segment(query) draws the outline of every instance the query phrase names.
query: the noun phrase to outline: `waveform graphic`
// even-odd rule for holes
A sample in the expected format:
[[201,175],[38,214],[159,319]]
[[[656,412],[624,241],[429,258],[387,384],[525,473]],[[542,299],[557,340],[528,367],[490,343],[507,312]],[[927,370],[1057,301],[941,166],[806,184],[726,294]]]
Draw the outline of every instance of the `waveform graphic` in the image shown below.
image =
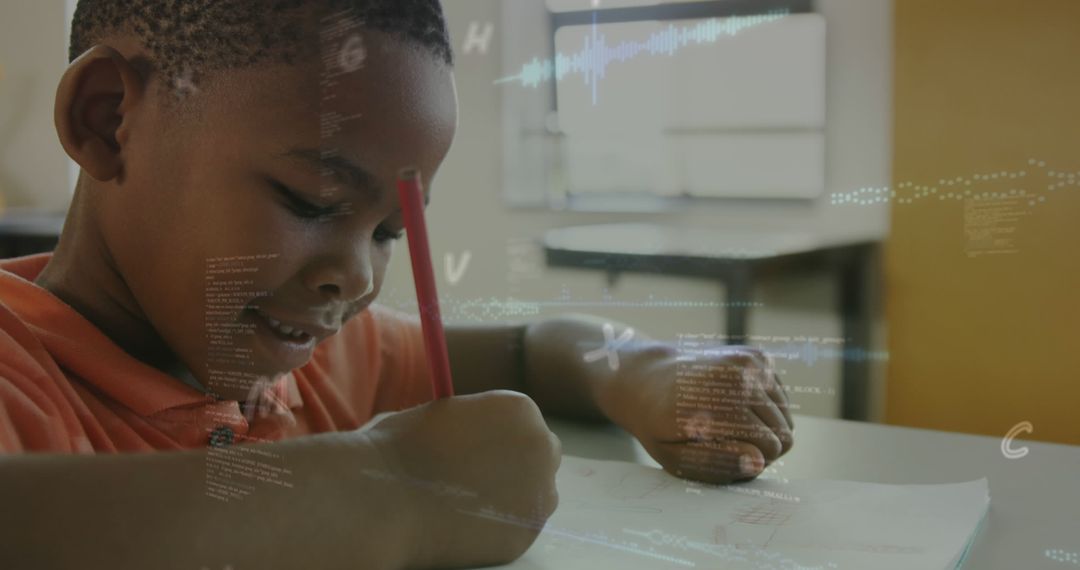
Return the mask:
[[681,26],[671,24],[665,29],[653,33],[643,41],[624,41],[612,46],[607,45],[606,36],[599,31],[594,13],[591,33],[586,36],[581,50],[572,54],[557,53],[554,59],[535,58],[524,65],[518,74],[498,79],[495,84],[516,82],[525,87],[537,87],[544,82],[561,81],[569,74],[582,75],[586,84],[592,88],[592,103],[597,104],[599,81],[606,77],[609,66],[630,61],[640,56],[673,56],[682,49],[692,45],[715,43],[721,38],[734,36],[747,29],[766,24],[783,18],[791,13],[787,9],[771,11],[760,15],[708,19],[693,25]]

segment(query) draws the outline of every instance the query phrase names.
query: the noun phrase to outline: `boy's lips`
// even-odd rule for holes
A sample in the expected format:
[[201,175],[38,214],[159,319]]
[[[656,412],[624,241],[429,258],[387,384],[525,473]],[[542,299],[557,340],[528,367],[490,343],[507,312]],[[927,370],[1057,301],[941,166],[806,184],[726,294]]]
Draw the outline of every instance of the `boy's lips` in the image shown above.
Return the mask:
[[306,336],[310,336],[320,341],[337,333],[340,328],[332,328],[324,326],[312,320],[295,319],[284,316],[277,312],[271,312],[258,308],[252,308],[253,312],[264,318],[275,330],[285,335],[302,339]]
[[317,344],[322,340],[336,333],[337,329],[328,328],[309,321],[297,320],[281,320],[261,309],[253,308],[244,312],[254,324],[257,342],[257,352],[261,352],[261,360],[272,364],[277,371],[288,371],[302,367],[310,360]]

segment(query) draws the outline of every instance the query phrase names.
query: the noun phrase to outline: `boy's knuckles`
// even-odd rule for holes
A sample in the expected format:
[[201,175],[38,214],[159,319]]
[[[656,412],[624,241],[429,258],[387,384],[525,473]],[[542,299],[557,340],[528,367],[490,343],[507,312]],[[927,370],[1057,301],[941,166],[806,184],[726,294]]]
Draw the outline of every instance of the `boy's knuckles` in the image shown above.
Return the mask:
[[561,442],[555,435],[545,429],[530,432],[521,436],[517,441],[521,460],[531,464],[532,468],[542,473],[550,473],[554,474],[561,462]]
[[537,404],[528,396],[518,392],[500,390],[488,393],[485,404],[491,408],[493,413],[502,416],[524,420],[542,419],[542,414]]
[[754,353],[755,349],[744,347],[738,347],[724,354],[724,360],[733,365],[744,368],[761,362]]
[[557,509],[560,498],[557,488],[552,480],[551,488],[548,497],[546,513],[546,517],[552,516]]
[[547,448],[554,458],[561,460],[562,450],[562,445],[561,440],[557,435],[552,432],[548,431],[547,436],[548,441],[547,444]]
[[762,439],[758,447],[764,457],[768,460],[772,460],[778,458],[783,452],[783,446],[780,440],[775,435],[771,435],[771,437],[766,437]]
[[516,391],[499,389],[487,392],[484,394],[486,401],[502,402],[506,405],[511,405],[510,402],[516,403],[518,405],[523,405],[528,402],[532,402],[531,398],[525,394]]
[[755,347],[741,347],[741,352],[746,356],[763,367],[768,364],[769,360],[768,356],[760,349]]
[[747,392],[748,397],[759,388],[764,388],[766,377],[763,371],[754,365],[748,365],[741,370],[736,379],[737,386],[741,389]]

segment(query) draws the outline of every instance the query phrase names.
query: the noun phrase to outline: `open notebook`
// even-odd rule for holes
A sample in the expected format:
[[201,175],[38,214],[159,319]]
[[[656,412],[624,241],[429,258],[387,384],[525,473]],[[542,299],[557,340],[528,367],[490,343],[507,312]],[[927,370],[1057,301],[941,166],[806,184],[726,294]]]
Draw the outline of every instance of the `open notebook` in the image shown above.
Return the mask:
[[515,563],[505,567],[516,570],[656,569],[675,568],[780,570],[951,569],[960,567],[989,507],[988,481],[935,485],[890,485],[837,481],[789,480],[761,478],[749,483],[726,487],[701,485],[678,479],[650,466],[565,457],[557,477],[561,503],[532,548]]

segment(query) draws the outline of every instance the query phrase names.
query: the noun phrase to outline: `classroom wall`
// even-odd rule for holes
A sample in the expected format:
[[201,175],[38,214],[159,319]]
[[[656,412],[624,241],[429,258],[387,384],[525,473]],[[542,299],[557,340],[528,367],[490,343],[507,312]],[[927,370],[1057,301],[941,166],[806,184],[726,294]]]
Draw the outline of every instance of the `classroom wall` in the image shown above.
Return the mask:
[[56,89],[66,64],[65,0],[7,0],[0,3],[0,196],[10,207],[28,206],[60,210],[66,208],[70,199],[70,183],[69,162],[58,141],[53,126],[53,104]]
[[[1077,374],[1080,312],[1080,223],[1080,186],[1069,177],[1080,175],[1080,76],[1075,72],[1080,56],[1080,3],[1073,0],[948,0],[899,0],[896,7],[896,65],[895,184],[916,180],[920,184],[976,174],[1026,172],[1025,177],[975,180],[975,186],[998,192],[1021,189],[1036,202],[1000,200],[998,217],[972,208],[971,201],[925,200],[893,209],[893,231],[888,244],[887,267],[890,362],[887,407],[888,423],[1002,436],[1022,421],[1032,422],[1031,439],[1080,444],[1080,430],[1075,411],[1080,392]],[[979,233],[989,222],[1001,230],[1000,253],[986,254],[991,245]]]

